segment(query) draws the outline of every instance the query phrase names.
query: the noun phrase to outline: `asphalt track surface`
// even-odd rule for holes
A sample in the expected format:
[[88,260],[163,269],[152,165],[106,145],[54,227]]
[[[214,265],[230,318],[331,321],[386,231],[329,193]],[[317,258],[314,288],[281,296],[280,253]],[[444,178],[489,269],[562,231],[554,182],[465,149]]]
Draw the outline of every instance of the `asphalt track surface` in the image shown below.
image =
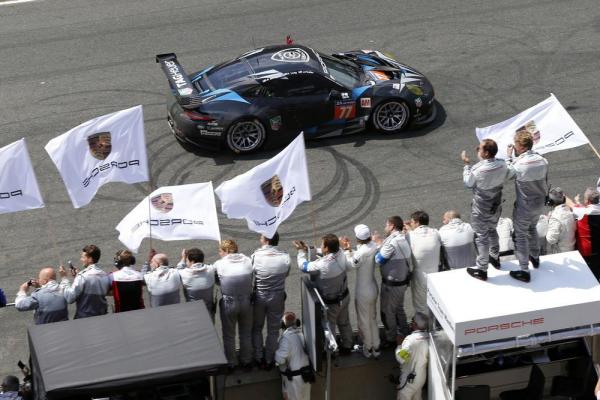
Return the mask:
[[[148,193],[149,184],[127,185],[115,183],[104,186],[89,206],[74,210],[58,173],[43,147],[50,139],[91,118],[142,103],[153,186],[213,181],[214,187],[269,158],[275,151],[239,158],[226,153],[214,156],[190,153],[177,144],[166,125],[164,97],[168,84],[154,58],[157,53],[175,52],[189,72],[266,44],[281,43],[289,33],[297,42],[330,52],[366,47],[386,51],[424,73],[433,82],[440,107],[438,118],[429,127],[393,136],[384,136],[371,132],[307,143],[307,153],[313,200],[300,206],[292,217],[281,226],[282,247],[291,250],[292,239],[313,240],[312,213],[316,213],[316,234],[332,232],[350,236],[354,225],[361,222],[381,231],[386,216],[397,214],[405,217],[418,208],[431,213],[432,225],[438,227],[443,211],[455,208],[468,218],[470,194],[461,183],[462,164],[458,157],[463,148],[472,152],[476,144],[474,128],[499,122],[555,94],[595,145],[600,146],[598,95],[600,80],[600,11],[596,0],[418,1],[289,1],[277,0],[233,1],[191,1],[46,0],[0,6],[0,147],[25,136],[47,208],[0,216],[2,260],[0,264],[0,285],[13,301],[20,284],[36,275],[40,267],[77,259],[84,244],[95,243],[104,251],[101,262],[108,271],[114,252],[121,247],[114,226]],[[550,163],[549,181],[573,195],[596,183],[600,162],[588,146],[546,155]],[[0,376],[16,371],[16,360],[28,358],[26,331],[32,316],[9,308],[0,310]],[[257,235],[248,231],[244,222],[220,217],[222,236],[236,238],[243,252],[250,254],[257,245]],[[216,242],[153,242],[155,247],[177,261],[181,247],[201,246],[210,262],[217,258]],[[295,265],[288,282],[288,309],[299,310],[299,274]],[[511,214],[514,191],[510,183],[505,190],[504,216]],[[150,241],[145,240],[139,254],[146,254]]]

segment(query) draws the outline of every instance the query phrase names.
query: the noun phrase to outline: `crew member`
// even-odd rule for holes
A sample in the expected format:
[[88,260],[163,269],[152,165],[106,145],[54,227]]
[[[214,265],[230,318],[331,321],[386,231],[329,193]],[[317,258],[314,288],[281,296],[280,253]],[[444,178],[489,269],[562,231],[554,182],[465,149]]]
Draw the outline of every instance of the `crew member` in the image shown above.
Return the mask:
[[386,221],[384,231],[387,236],[382,242],[377,235],[373,235],[379,248],[374,260],[380,267],[382,281],[380,303],[381,318],[384,325],[384,341],[381,345],[385,348],[393,347],[398,339],[402,340],[408,333],[407,317],[404,307],[404,298],[407,287],[411,279],[412,261],[412,252],[403,232],[404,222],[400,216],[391,216]]
[[351,241],[347,238],[342,238],[340,241],[348,259],[353,268],[357,270],[355,290],[355,303],[358,325],[358,331],[361,337],[363,344],[363,355],[367,358],[378,358],[380,354],[379,349],[380,345],[379,330],[377,323],[376,305],[378,294],[378,287],[374,276],[375,260],[375,255],[377,252],[377,246],[371,238],[371,232],[367,225],[362,224],[355,226],[354,230],[357,241],[357,247],[356,252],[352,250]]
[[[251,257],[255,276],[255,293],[252,335],[255,361],[263,368],[269,370],[274,364],[274,355],[277,345],[278,333],[281,319],[285,309],[285,280],[289,273],[291,264],[289,254],[277,248],[279,241],[279,236],[276,231],[272,238],[261,235],[259,240],[261,247],[255,251]],[[267,324],[267,336],[263,347],[263,337],[262,333],[266,318]]]
[[151,248],[149,255],[149,260],[148,264],[152,271],[144,274],[144,280],[149,294],[151,307],[157,307],[167,305],[180,303],[180,292],[182,287],[180,275],[177,270],[169,267],[169,261],[166,255],[162,253],[157,253]]
[[235,346],[236,325],[238,327],[240,348],[239,353],[240,366],[245,369],[251,369],[253,353],[251,336],[253,315],[251,298],[253,291],[253,268],[250,258],[238,252],[238,246],[234,240],[223,240],[219,247],[219,254],[222,258],[214,263],[222,295],[219,303],[225,353],[230,370],[236,365]]
[[19,380],[16,376],[8,375],[3,380],[0,386],[1,390],[0,396],[0,400],[22,400],[22,398],[19,394],[19,390],[20,386]]
[[504,161],[495,158],[498,150],[496,142],[490,139],[485,139],[477,146],[477,155],[480,161],[471,168],[470,161],[464,150],[461,154],[461,158],[465,164],[463,172],[463,181],[466,187],[472,189],[473,195],[471,213],[471,225],[475,233],[475,243],[478,255],[476,260],[477,268],[466,268],[469,275],[481,280],[487,280],[487,273],[488,263],[500,270],[499,247],[498,235],[496,228],[502,209],[502,189],[507,176],[507,167]]
[[116,253],[114,260],[114,266],[117,270],[108,275],[111,283],[111,289],[108,294],[114,297],[114,313],[122,312],[140,309],[144,309],[143,292],[143,287],[144,283],[143,274],[132,267],[135,265],[136,260],[132,253],[128,250],[121,250]]
[[[512,217],[515,235],[515,252],[521,270],[510,271],[510,276],[523,282],[530,282],[529,264],[530,260],[534,268],[538,268],[540,251],[536,225],[545,203],[548,166],[547,160],[537,153],[532,151],[533,143],[533,137],[531,133],[525,130],[519,130],[514,137],[514,146],[510,145],[507,151],[509,157],[507,161],[508,179],[515,179],[516,199]],[[513,161],[513,153],[517,156]]]
[[421,313],[417,312],[412,320],[411,327],[413,331],[410,335],[405,338],[401,345],[397,347],[395,352],[396,360],[400,363],[401,373],[398,388],[397,400],[421,400],[422,396],[421,392],[427,378],[428,348],[428,320],[426,315]]
[[594,188],[588,187],[584,193],[584,201],[583,205],[579,204],[577,195],[574,203],[571,199],[567,199],[567,205],[571,206],[574,214],[577,219],[577,227],[576,236],[577,248],[594,274],[596,279],[600,280],[600,193]]
[[[37,280],[31,280],[22,284],[15,300],[15,308],[20,311],[35,310],[34,317],[34,323],[37,325],[68,320],[68,306],[63,293],[63,289],[56,281],[56,274],[54,268],[50,267],[46,267],[40,270]],[[31,295],[28,295],[28,290],[31,285],[36,288]]]
[[546,235],[546,240],[550,247],[550,253],[558,253],[572,251],[575,249],[576,239],[575,240],[577,225],[576,219],[570,208],[565,204],[566,200],[566,196],[560,187],[555,187],[550,190],[548,194],[549,206],[555,206],[550,215],[548,222],[548,227]]
[[340,247],[338,236],[332,234],[327,234],[321,238],[321,247],[322,257],[314,261],[308,261],[311,257],[309,249],[303,241],[294,241],[294,246],[298,249],[297,262],[301,271],[307,273],[316,272],[316,286],[327,307],[327,316],[332,333],[335,337],[336,324],[340,332],[341,339],[340,354],[347,355],[351,353],[353,342],[348,307],[350,299],[347,284],[347,269],[351,267]]
[[216,308],[214,296],[215,272],[215,266],[208,264],[204,264],[204,253],[198,248],[182,249],[181,261],[177,265],[180,277],[182,282],[184,295],[187,302],[203,300],[214,323]]
[[71,269],[71,274],[75,277],[71,286],[64,266],[60,266],[59,273],[62,278],[60,285],[64,288],[64,294],[66,301],[70,304],[76,302],[76,306],[75,319],[107,314],[107,306],[106,295],[109,289],[110,285],[108,274],[100,268],[98,264],[101,254],[100,249],[94,245],[87,245],[82,249],[80,260],[84,268],[80,273],[77,268]]
[[456,269],[460,268],[471,267],[475,265],[476,255],[474,244],[474,233],[470,224],[462,221],[459,212],[452,210],[445,212],[442,219],[443,225],[439,230],[439,233],[442,244],[442,262],[445,269]]
[[282,376],[282,386],[283,398],[287,400],[306,400],[310,399],[310,383],[315,379],[310,379],[310,375],[313,373],[305,349],[305,339],[300,328],[299,322],[296,318],[295,314],[291,312],[286,312],[281,322],[284,331],[279,341],[279,344],[275,354],[275,361],[279,366]]

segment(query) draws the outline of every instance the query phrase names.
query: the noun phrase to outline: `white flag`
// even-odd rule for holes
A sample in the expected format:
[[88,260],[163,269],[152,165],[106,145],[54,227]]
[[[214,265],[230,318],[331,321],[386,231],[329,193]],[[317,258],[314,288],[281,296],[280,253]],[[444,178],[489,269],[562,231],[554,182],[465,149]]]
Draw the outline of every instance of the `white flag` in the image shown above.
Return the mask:
[[154,191],[137,205],[115,228],[120,232],[119,240],[133,252],[137,252],[143,239],[149,237],[169,241],[195,239],[205,239],[221,241],[212,182],[162,187]]
[[514,136],[517,131],[524,130],[529,131],[534,136],[534,143],[533,150],[541,154],[567,149],[587,144],[589,140],[553,94],[549,98],[513,117],[497,124],[483,128],[476,128],[476,135],[480,141],[487,138],[492,139],[498,144],[498,158],[507,158],[506,150],[508,145],[513,143]]
[[26,146],[24,138],[0,149],[0,213],[8,213],[44,207],[44,203],[42,198]]
[[88,204],[103,184],[110,182],[124,182],[130,184],[149,180],[144,131],[142,105],[95,118],[82,124],[51,140],[45,148],[54,163],[57,167],[64,182],[74,207],[79,208]]
[[222,211],[230,218],[246,218],[249,230],[261,233],[270,238],[274,235],[280,223],[289,217],[297,205],[304,201],[311,200],[303,133],[301,133],[295,140],[276,156],[245,173],[221,184],[215,191],[222,204]]

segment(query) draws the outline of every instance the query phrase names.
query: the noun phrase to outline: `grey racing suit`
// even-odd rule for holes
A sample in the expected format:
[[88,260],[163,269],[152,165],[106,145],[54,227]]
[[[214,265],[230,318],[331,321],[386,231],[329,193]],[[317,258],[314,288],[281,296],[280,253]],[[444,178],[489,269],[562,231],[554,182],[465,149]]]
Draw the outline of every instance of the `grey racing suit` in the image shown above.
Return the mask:
[[[252,337],[255,360],[260,361],[263,357],[267,363],[272,363],[275,351],[277,347],[277,342],[281,320],[284,312],[285,302],[285,280],[289,273],[291,263],[289,254],[280,250],[276,246],[265,245],[255,251],[251,257],[255,276],[255,292]],[[263,350],[263,328],[266,318],[267,324],[267,334]]]
[[[293,372],[310,365],[309,360],[304,348],[305,340],[300,327],[290,327],[285,330],[282,335],[277,349],[274,358],[281,371],[288,369]],[[285,375],[282,375],[282,389],[284,396],[288,400],[309,400],[311,387],[309,383],[305,383],[301,375],[294,375],[290,381]]]
[[348,307],[350,299],[347,284],[347,271],[351,266],[341,248],[337,253],[330,253],[314,261],[308,261],[306,252],[302,250],[298,250],[297,262],[301,271],[309,273],[314,272],[318,272],[316,279],[316,285],[319,292],[328,308],[327,315],[331,331],[331,333],[335,336],[337,326],[340,332],[341,342],[341,347],[347,349],[352,348],[353,343],[352,334],[352,329],[350,324]]
[[459,218],[454,218],[447,224],[439,228],[439,233],[442,244],[443,254],[444,258],[443,263],[447,269],[455,269],[475,266],[476,254],[474,244],[474,233],[470,224],[464,222]]
[[215,311],[214,287],[215,281],[215,267],[209,264],[199,263],[194,264],[188,267],[185,263],[179,263],[177,266],[183,287],[183,291],[186,302],[203,300],[214,323]]
[[72,285],[69,285],[69,280],[65,276],[61,281],[60,286],[64,288],[64,296],[67,303],[71,304],[77,301],[74,319],[103,315],[107,313],[107,306],[106,295],[110,287],[110,282],[108,274],[95,264],[91,264],[77,274]]
[[393,231],[384,241],[375,256],[375,261],[380,267],[382,281],[380,303],[380,308],[381,318],[384,325],[385,337],[388,342],[395,342],[398,335],[407,335],[409,330],[407,322],[407,318],[404,306],[404,298],[407,287],[410,281],[410,273],[412,269],[412,252],[404,234],[398,231]]
[[238,326],[240,347],[239,360],[242,365],[251,363],[253,354],[251,336],[253,316],[252,303],[251,299],[253,290],[253,268],[250,258],[240,253],[229,254],[214,263],[222,295],[219,303],[225,353],[227,359],[230,366],[236,365],[235,348],[235,340],[236,326]]
[[144,279],[149,294],[151,307],[157,307],[167,305],[180,303],[180,291],[182,286],[180,276],[177,270],[169,267],[161,265],[151,272],[145,274]]
[[522,270],[528,270],[529,257],[538,258],[540,253],[538,236],[536,227],[539,217],[543,210],[547,189],[546,179],[548,170],[547,159],[530,150],[521,154],[513,161],[509,160],[507,164],[508,168],[508,177],[515,180],[516,199],[512,217],[514,226],[515,238],[515,253]]
[[495,258],[499,258],[499,246],[496,226],[501,215],[502,189],[508,173],[506,164],[503,160],[493,158],[482,160],[473,166],[465,165],[463,172],[463,181],[466,187],[472,189],[473,193],[471,216],[471,225],[475,233],[475,242],[478,254],[477,259],[477,266],[483,270],[487,270],[490,255]]
[[35,310],[34,317],[34,323],[37,325],[68,320],[68,312],[67,303],[63,294],[63,288],[54,280],[50,280],[44,285],[32,292],[29,297],[25,291],[19,291],[15,300],[15,308],[20,311]]
[[397,400],[422,400],[421,392],[427,378],[427,370],[429,350],[428,345],[429,334],[425,331],[416,330],[404,339],[402,345],[398,346],[395,352],[396,360],[401,364],[400,389],[397,396]]
[[427,314],[428,310],[427,301],[427,274],[439,271],[440,261],[441,240],[439,233],[435,229],[425,225],[421,225],[409,232],[408,239],[412,251],[414,262],[413,278],[411,284],[411,289],[414,311]]

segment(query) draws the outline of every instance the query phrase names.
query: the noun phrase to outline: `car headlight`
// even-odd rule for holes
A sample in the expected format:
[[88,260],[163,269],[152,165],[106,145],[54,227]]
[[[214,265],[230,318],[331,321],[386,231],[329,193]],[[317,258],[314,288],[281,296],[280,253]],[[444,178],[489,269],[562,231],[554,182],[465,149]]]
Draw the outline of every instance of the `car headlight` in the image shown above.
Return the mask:
[[420,86],[412,84],[406,84],[406,88],[412,93],[416,96],[422,96],[424,93],[423,89]]

